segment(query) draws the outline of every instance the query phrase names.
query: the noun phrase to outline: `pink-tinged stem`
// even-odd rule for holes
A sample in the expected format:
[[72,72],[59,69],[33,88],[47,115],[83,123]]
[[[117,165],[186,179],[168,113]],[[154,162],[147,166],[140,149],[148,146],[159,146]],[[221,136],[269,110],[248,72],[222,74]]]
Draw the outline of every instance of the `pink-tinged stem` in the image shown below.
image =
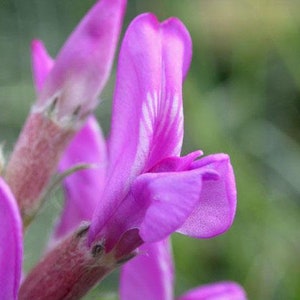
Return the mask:
[[107,254],[101,244],[97,244],[87,247],[86,234],[89,227],[83,227],[74,234],[62,241],[58,246],[48,253],[44,259],[29,273],[22,285],[19,292],[19,300],[39,299],[48,300],[74,300],[79,299],[85,295],[96,283],[100,281],[115,268],[119,266],[121,262],[116,261],[112,252]]
[[52,118],[42,113],[31,113],[28,118],[21,133],[7,166],[5,174],[5,178],[17,200],[21,213],[23,219],[24,227],[28,225],[35,214],[41,203],[42,197],[49,182],[57,167],[61,154],[74,134],[74,130],[70,127],[60,125]]

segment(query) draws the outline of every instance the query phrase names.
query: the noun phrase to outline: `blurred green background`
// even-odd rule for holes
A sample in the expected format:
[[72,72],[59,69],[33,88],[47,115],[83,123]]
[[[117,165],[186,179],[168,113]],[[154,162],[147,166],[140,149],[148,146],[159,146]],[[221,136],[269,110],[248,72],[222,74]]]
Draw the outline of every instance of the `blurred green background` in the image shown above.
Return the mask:
[[[238,208],[235,222],[231,230],[222,236],[209,240],[195,240],[179,235],[173,235],[174,253],[176,264],[176,295],[200,284],[227,279],[237,281],[244,286],[250,299],[259,300],[300,299],[300,109],[300,1],[296,0],[151,0],[129,0],[124,29],[137,14],[151,10],[162,20],[172,15],[181,18],[191,33],[194,46],[193,62],[184,87],[185,129],[184,153],[201,148],[206,154],[221,152],[229,153],[235,169],[238,191]],[[30,65],[30,43],[33,38],[41,38],[54,57],[67,36],[94,1],[88,0],[0,0],[0,140],[5,142],[5,155],[10,152],[35,97],[32,83]],[[61,206],[61,195],[58,191],[46,205],[26,236],[25,270],[29,269],[42,253],[45,242],[50,233],[55,214]],[[106,133],[109,129],[111,97],[114,81],[114,74],[101,98],[105,99],[96,112]],[[114,299],[117,286],[117,274],[114,274],[84,299]]]

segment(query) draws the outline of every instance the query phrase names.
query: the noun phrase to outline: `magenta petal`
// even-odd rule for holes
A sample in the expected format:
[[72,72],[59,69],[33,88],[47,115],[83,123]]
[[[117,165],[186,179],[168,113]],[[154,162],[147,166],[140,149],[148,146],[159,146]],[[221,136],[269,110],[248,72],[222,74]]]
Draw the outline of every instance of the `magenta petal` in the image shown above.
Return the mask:
[[116,88],[114,98],[111,133],[108,144],[110,163],[108,174],[108,187],[105,192],[107,196],[102,203],[99,203],[91,229],[90,240],[102,229],[107,220],[129,191],[130,185],[136,176],[150,169],[161,160],[166,157],[178,155],[181,149],[183,132],[182,97],[182,81],[188,67],[191,57],[191,43],[189,35],[183,24],[178,19],[170,19],[160,24],[154,15],[144,13],[133,21],[126,32],[121,48],[118,65]]
[[101,201],[101,196],[103,188],[105,184],[106,166],[107,168],[106,145],[101,130],[95,118],[90,116],[83,128],[76,134],[66,150],[60,162],[59,167],[60,171],[65,171],[78,164],[90,164],[90,168],[83,170],[77,171],[65,179],[63,183],[65,198],[65,205],[63,213],[56,227],[55,234],[55,238],[61,238],[79,225],[83,221],[90,221],[94,212],[97,202]]
[[214,154],[194,162],[192,165],[194,169],[213,170],[218,173],[219,177],[218,179],[203,178],[202,189],[198,204],[197,206],[178,232],[197,238],[209,238],[222,233],[229,229],[234,219],[236,208],[236,189],[234,173],[228,155],[222,154]]
[[197,205],[201,190],[202,177],[210,176],[215,179],[216,175],[215,172],[210,170],[208,172],[204,170],[205,174],[201,170],[194,170],[181,172],[147,173],[141,175],[132,183],[131,191],[115,211],[112,217],[106,222],[104,231],[101,232],[100,236],[105,238],[106,250],[110,251],[125,232],[135,228],[139,230],[139,235],[144,242],[155,242],[165,238],[182,226],[185,221],[189,216]]
[[192,164],[196,158],[200,157],[204,153],[200,150],[199,150],[192,152],[185,156],[181,157],[168,157],[164,159],[161,161],[150,170],[151,173],[166,172],[174,172],[190,170]]
[[1,224],[0,231],[0,239],[1,243],[0,248],[0,300],[12,300],[17,298],[21,275],[21,270],[23,250],[22,239],[22,223],[17,204],[9,188],[1,177],[0,180],[0,220]]
[[180,297],[177,298],[177,300],[247,300],[246,294],[241,286],[234,282],[228,282],[224,281],[226,282],[221,282],[217,283],[204,285],[189,291]]
[[138,249],[140,253],[137,257],[125,264],[121,271],[120,286],[120,300],[173,300],[173,264],[170,244],[169,240],[163,240],[156,243],[149,243],[145,244]]
[[131,166],[131,172],[137,173],[148,169],[165,157],[180,154],[183,132],[182,99],[182,82],[191,58],[191,43],[189,34],[183,24],[177,19],[169,19],[160,24],[153,14],[145,14],[136,18],[129,27],[123,41],[118,64],[117,83],[114,98],[112,125],[109,148],[113,169],[116,162],[122,170],[124,166]]
[[93,6],[73,32],[57,56],[55,63],[51,71],[47,77],[43,88],[39,94],[38,101],[38,106],[44,106],[55,97],[59,97],[58,110],[59,118],[72,113],[79,107],[81,108],[80,114],[84,115],[91,111],[97,104],[97,97],[106,82],[110,72],[122,22],[126,4],[126,0],[100,0]]
[[54,61],[49,55],[42,41],[37,40],[33,40],[32,43],[31,47],[32,63],[33,77],[35,86],[37,92],[40,92],[43,86],[47,76],[52,68],[54,63]]
[[148,202],[148,208],[140,227],[140,237],[146,242],[152,242],[157,241],[166,237],[182,226],[194,209],[197,204],[201,190],[202,174],[197,170],[193,171],[170,173],[150,173],[144,174],[138,177],[133,184],[132,191],[133,195],[137,202]]

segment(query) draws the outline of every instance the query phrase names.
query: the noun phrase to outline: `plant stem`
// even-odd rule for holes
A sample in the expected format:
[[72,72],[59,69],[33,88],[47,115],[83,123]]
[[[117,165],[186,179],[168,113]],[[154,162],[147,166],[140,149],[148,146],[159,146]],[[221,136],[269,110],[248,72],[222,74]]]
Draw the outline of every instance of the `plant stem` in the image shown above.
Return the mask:
[[47,186],[52,176],[55,172],[60,158],[63,151],[74,134],[74,130],[66,126],[62,126],[52,118],[42,112],[30,114],[25,124],[6,168],[5,174],[5,178],[17,200],[23,220],[24,228],[26,228],[29,224],[39,208]]
[[103,279],[109,273],[120,265],[116,260],[113,252],[105,253],[103,246],[99,243],[87,246],[87,237],[88,226],[85,226],[75,233],[65,239],[46,255],[44,259],[31,271],[24,281],[19,292],[19,300],[28,300],[32,299],[39,300],[74,300],[79,299],[85,295],[95,284]]

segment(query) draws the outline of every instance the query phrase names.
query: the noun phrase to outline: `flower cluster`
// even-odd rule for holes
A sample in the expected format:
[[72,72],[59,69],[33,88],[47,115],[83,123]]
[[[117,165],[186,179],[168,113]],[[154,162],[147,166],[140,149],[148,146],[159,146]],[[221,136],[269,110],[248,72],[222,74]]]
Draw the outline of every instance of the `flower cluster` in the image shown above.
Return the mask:
[[[210,238],[225,232],[232,224],[236,208],[236,191],[234,174],[228,154],[215,154],[201,158],[203,152],[199,150],[180,157],[183,138],[182,84],[190,65],[192,50],[190,34],[180,20],[171,18],[161,23],[150,13],[140,15],[130,24],[123,39],[118,59],[116,83],[113,100],[111,131],[109,137],[105,140],[96,119],[92,114],[110,71],[119,35],[126,4],[126,0],[102,0],[97,2],[70,36],[55,60],[50,57],[41,41],[35,40],[32,44],[33,71],[37,97],[12,154],[5,168],[4,179],[0,179],[0,236],[2,243],[0,250],[0,299],[78,299],[112,270],[124,264],[121,277],[120,296],[122,300],[147,299],[167,300],[172,298],[173,270],[168,239],[174,231],[196,238]],[[34,218],[52,185],[52,179],[57,171],[63,185],[65,204],[61,215],[57,221],[46,254],[20,284],[23,251],[22,233]],[[241,300],[246,299],[243,290],[230,281],[198,288],[178,298],[182,300],[195,299],[224,299]]]

